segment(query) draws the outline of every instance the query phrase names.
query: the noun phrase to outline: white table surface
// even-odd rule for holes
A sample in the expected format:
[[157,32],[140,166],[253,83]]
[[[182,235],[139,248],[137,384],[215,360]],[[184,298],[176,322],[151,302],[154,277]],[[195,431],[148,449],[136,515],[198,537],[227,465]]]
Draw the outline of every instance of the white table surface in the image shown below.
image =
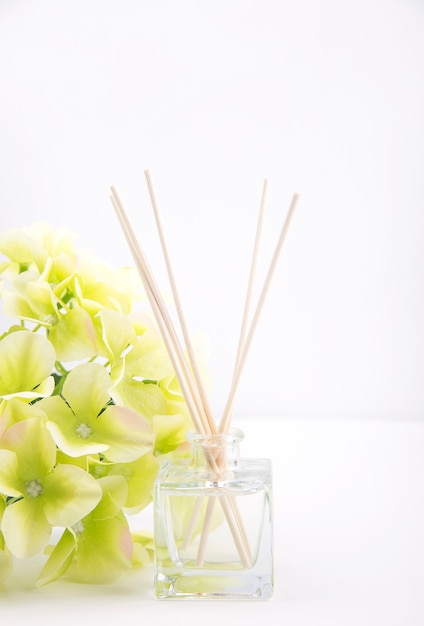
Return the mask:
[[305,418],[251,418],[235,421],[247,436],[242,448],[243,456],[268,456],[274,461],[275,510],[275,593],[273,599],[265,602],[240,601],[157,601],[152,594],[152,567],[131,572],[112,585],[103,586],[79,585],[59,580],[38,590],[31,586],[39,564],[36,559],[16,563],[13,575],[0,590],[0,622],[9,626],[39,625],[113,624],[126,625],[182,623],[188,619],[195,624],[282,624],[286,626],[422,626],[424,622],[424,422]]

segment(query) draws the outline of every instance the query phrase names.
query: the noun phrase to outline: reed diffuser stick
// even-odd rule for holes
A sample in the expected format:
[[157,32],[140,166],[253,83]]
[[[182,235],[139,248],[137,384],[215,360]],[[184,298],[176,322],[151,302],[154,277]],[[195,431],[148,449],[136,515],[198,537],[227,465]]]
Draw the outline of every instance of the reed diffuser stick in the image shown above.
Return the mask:
[[[187,364],[164,302],[151,272],[144,253],[138,242],[116,189],[111,187],[111,200],[116,212],[131,252],[142,280],[158,325],[169,354],[196,429],[200,433],[211,433],[209,424],[204,415],[196,405],[197,395],[193,398],[191,394],[193,389]],[[249,551],[244,542],[244,537],[240,535],[239,526],[234,518],[234,504],[225,505],[221,502],[227,522],[237,547],[242,562],[247,564]],[[213,454],[206,449],[205,453],[212,471],[218,472],[219,468]]]
[[200,397],[204,413],[210,429],[212,433],[216,431],[216,427],[202,379],[200,373],[197,361],[189,335],[184,315],[168,250],[155,194],[151,177],[149,170],[144,171],[153,211],[164,258],[173,297],[179,321],[187,352],[189,361]]
[[[265,179],[263,186],[262,194],[257,222],[247,288],[242,320],[233,374],[233,380],[236,375],[244,346],[245,341],[250,310],[259,252],[259,248],[263,225],[269,180]],[[204,558],[210,525],[213,514],[215,502],[216,498],[211,498],[208,504],[205,517],[205,521],[200,540],[197,557],[197,564],[201,566]],[[243,521],[236,508],[234,511],[240,531],[244,539],[245,545],[248,546],[247,535],[245,531]],[[225,463],[225,459],[219,459],[217,465]]]
[[[208,435],[225,434],[229,432],[235,395],[258,321],[297,202],[298,194],[294,195],[277,243],[271,263],[249,328],[248,323],[267,193],[269,181],[264,182],[244,309],[232,381],[226,404],[218,426],[214,420],[189,336],[166,243],[150,173],[146,170],[145,175],[153,211],[177,314],[187,353],[187,358],[184,353],[175,328],[150,268],[143,250],[136,237],[121,201],[114,187],[111,188],[111,200],[137,267],[153,312],[183,394],[195,428],[199,433]],[[203,564],[216,498],[219,501],[243,566],[249,568],[251,561],[250,548],[236,499],[228,494],[218,498],[214,495],[209,496],[198,549],[197,560],[198,567]],[[205,458],[210,469],[218,478],[225,469],[225,459],[206,444],[204,451]],[[203,498],[198,498],[196,502],[183,545],[186,546],[191,539],[197,523]]]
[[143,251],[139,245],[122,204],[116,190],[112,187],[112,194],[111,199],[141,278],[154,315],[165,344],[187,405],[194,425],[198,432],[205,433],[210,432],[208,424],[204,422],[194,400],[188,380],[189,376],[184,366],[185,360],[175,332],[167,319],[166,308],[163,304],[159,291],[154,280]]
[[254,241],[253,251],[250,268],[243,315],[238,344],[233,376],[235,376],[241,357],[247,332],[247,327],[250,311],[257,265],[259,254],[259,248],[262,232],[269,183],[267,179],[264,180],[262,194]]
[[241,355],[232,383],[225,408],[219,426],[219,432],[228,432],[230,425],[234,400],[237,389],[246,360],[258,322],[270,285],[291,221],[298,202],[299,195],[295,194],[292,200],[284,223],[277,243],[267,275],[260,295]]

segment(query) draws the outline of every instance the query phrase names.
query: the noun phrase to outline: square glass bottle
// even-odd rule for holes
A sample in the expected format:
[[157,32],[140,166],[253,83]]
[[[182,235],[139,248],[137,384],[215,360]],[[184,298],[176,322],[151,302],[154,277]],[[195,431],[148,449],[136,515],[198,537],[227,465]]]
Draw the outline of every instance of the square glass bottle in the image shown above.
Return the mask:
[[244,459],[239,457],[239,445],[244,435],[240,430],[232,429],[230,433],[206,435],[191,432],[187,435],[191,445],[191,456],[187,458],[175,458],[164,463],[156,480],[154,498],[155,571],[155,593],[158,598],[186,598],[269,599],[273,592],[273,566],[272,483],[271,462],[267,459]]

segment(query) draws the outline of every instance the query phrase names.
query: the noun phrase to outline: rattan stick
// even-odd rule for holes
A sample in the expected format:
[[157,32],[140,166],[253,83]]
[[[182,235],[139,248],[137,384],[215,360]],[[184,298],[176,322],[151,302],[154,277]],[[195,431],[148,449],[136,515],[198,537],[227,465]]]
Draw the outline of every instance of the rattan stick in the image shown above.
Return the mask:
[[171,331],[165,319],[166,313],[162,305],[162,300],[147,262],[145,255],[136,238],[123,206],[115,189],[112,187],[112,193],[111,200],[116,212],[131,252],[143,283],[144,287],[161,334],[165,344],[187,405],[195,427],[198,432],[205,433],[210,432],[208,425],[203,422],[196,405],[187,380],[187,372],[184,372],[181,366],[185,361],[184,357],[177,341],[175,341],[176,333]]
[[[195,404],[188,388],[184,374],[180,368],[179,359],[186,363],[172,326],[165,323],[167,319],[167,311],[148,265],[145,255],[138,242],[116,190],[112,186],[112,193],[111,200],[121,225],[123,231],[144,285],[147,295],[172,362],[196,429],[202,433],[209,432],[209,424],[203,421],[203,415],[198,413]],[[223,505],[224,512],[232,535],[236,544],[242,563],[248,563],[249,553],[244,544],[244,538],[240,534],[240,530],[237,521],[228,509],[227,505]],[[212,454],[209,460],[213,471],[217,471],[218,469]]]
[[[268,180],[265,179],[263,186],[254,242],[245,301],[234,368],[233,379],[235,378],[240,361],[246,336],[256,271],[259,253],[259,249],[264,218],[268,187]],[[208,516],[212,517],[214,505],[208,505],[205,516],[205,522],[200,540],[197,558],[197,565],[202,564],[204,557],[210,524]],[[241,518],[238,511],[238,507],[233,505],[233,510],[237,517],[239,527],[244,539],[244,545],[249,549],[248,541]],[[220,458],[217,462],[225,463],[225,458]]]
[[189,335],[181,303],[170,258],[166,242],[157,202],[149,170],[144,171],[145,176],[149,193],[156,224],[168,275],[172,293],[180,325],[186,348],[189,361],[200,397],[205,416],[212,432],[216,432],[216,425],[213,419],[211,410],[203,382],[200,373],[197,361]]
[[254,284],[258,259],[260,243],[262,232],[268,188],[268,180],[265,179],[263,186],[261,201],[256,229],[255,238],[251,262],[249,276],[242,321],[233,375],[234,378],[240,361],[245,340],[247,332],[247,328],[251,305]]
[[205,518],[203,523],[197,555],[196,562],[196,566],[199,567],[203,566],[207,544],[208,539],[215,505],[216,496],[209,496],[205,514]]
[[250,327],[243,348],[227,401],[221,420],[219,427],[219,432],[227,432],[230,425],[234,400],[237,389],[241,376],[257,325],[270,285],[277,263],[281,251],[295,210],[299,196],[295,194],[292,200],[284,223],[277,243],[269,269],[260,295]]

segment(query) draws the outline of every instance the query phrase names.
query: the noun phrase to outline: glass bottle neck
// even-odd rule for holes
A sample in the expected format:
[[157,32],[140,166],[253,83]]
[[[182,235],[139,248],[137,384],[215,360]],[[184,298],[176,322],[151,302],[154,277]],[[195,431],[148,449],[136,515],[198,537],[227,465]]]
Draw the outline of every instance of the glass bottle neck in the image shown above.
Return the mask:
[[191,464],[194,466],[204,466],[208,469],[216,472],[225,471],[237,465],[240,456],[239,447],[240,443],[244,437],[242,431],[235,429],[231,429],[228,433],[210,434],[200,434],[191,430],[187,435],[187,439],[191,444]]

